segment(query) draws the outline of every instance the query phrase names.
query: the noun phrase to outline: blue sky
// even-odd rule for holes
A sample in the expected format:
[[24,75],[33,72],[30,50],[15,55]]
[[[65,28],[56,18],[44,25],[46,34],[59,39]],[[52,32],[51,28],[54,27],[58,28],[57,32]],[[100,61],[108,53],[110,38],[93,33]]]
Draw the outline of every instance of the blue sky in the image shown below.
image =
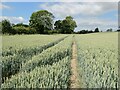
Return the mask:
[[55,17],[54,21],[58,20],[59,19],[63,19],[67,16],[70,15],[76,20],[78,27],[75,29],[76,31],[84,29],[90,30],[94,30],[97,27],[104,31],[109,28],[117,29],[118,25],[118,3],[112,2],[77,2],[5,2],[1,4],[0,3],[0,8],[2,11],[2,16],[0,16],[0,22],[3,19],[8,19],[13,23],[24,23],[29,24],[29,19],[32,13],[39,10],[43,10],[44,9],[49,11],[52,12]]

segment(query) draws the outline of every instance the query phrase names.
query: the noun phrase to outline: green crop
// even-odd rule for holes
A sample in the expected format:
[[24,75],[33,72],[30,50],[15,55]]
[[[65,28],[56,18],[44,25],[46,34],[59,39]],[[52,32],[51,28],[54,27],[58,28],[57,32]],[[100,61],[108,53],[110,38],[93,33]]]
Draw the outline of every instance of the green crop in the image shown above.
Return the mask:
[[7,77],[8,77],[17,73],[18,71],[19,73],[19,69],[22,67],[22,63],[24,63],[29,60],[35,55],[39,54],[40,53],[44,50],[52,46],[53,46],[63,40],[64,40],[65,37],[63,37],[53,42],[51,42],[45,45],[36,47],[36,46],[33,45],[33,47],[25,48],[20,49],[22,48],[14,49],[16,48],[12,49],[11,49],[7,51],[6,52],[7,53],[3,53],[6,51],[3,50],[2,57],[2,76],[3,82],[6,78]]
[[[57,61],[60,60],[65,57],[67,56],[71,56],[71,51],[72,39],[71,38],[73,37],[69,37],[67,38],[58,44],[50,48],[49,48],[41,53],[41,54],[34,56],[32,59],[25,63],[23,63],[21,70],[22,71],[26,71],[30,72],[32,70],[37,66],[46,65],[48,64],[51,65],[55,62],[59,62]],[[64,44],[64,48],[63,46]]]
[[[77,48],[77,66],[78,78],[80,82],[80,87],[83,88],[118,88],[118,54],[120,57],[120,54],[118,50],[118,34],[119,33],[116,32],[112,33],[99,33],[75,35],[25,35],[3,36],[2,61],[1,59],[2,65],[2,77],[1,77],[3,81],[1,87],[4,88],[10,89],[17,88],[31,88],[29,89],[36,88],[49,88],[54,89],[58,88],[62,89],[66,88],[70,88],[71,80],[70,82],[71,74],[71,68],[72,48],[72,44],[74,40],[75,40]],[[12,41],[9,43],[10,39]]]
[[117,45],[118,45],[117,37],[117,33],[102,33],[100,34],[94,34],[82,35],[78,35],[75,37],[76,39],[77,44],[78,48],[78,58],[80,73],[79,75],[83,82],[82,81],[83,86],[81,87],[86,88],[118,88],[118,53],[118,49]]
[[52,65],[46,65],[41,67],[37,67],[32,71],[30,73],[24,72],[18,74],[14,76],[10,79],[6,81],[6,82],[2,84],[2,88],[68,88],[69,84],[70,68],[70,57],[65,57],[64,59],[60,60]]
[[[68,88],[69,86],[70,68],[71,52],[72,40],[72,36],[69,36],[69,37],[58,40],[57,41],[58,44],[55,44],[55,45],[44,50],[40,53],[40,52],[36,55],[31,55],[31,58],[28,58],[22,57],[22,58],[17,56],[20,54],[11,55],[10,54],[9,59],[3,59],[3,61],[7,60],[9,62],[2,62],[3,64],[3,76],[5,73],[5,75],[9,73],[14,73],[15,70],[18,70],[17,74],[15,71],[15,75],[11,75],[13,76],[9,78],[9,79],[5,77],[5,80],[3,84],[2,83],[2,88]],[[27,57],[30,51],[34,51],[33,50],[32,48],[28,53],[26,57]],[[17,57],[18,58],[13,59],[13,57]],[[7,56],[6,56],[2,58],[7,58]],[[18,59],[21,58],[20,60]],[[24,59],[24,58],[25,58],[25,62]],[[8,67],[11,66],[10,68]],[[8,68],[5,68],[6,67]]]

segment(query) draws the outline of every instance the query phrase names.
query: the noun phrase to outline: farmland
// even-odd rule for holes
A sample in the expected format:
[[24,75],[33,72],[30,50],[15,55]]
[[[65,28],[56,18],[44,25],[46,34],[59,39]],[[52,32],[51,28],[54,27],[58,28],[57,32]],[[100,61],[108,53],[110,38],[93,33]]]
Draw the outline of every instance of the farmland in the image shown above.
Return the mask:
[[81,88],[117,88],[118,86],[118,34],[119,33],[116,32],[112,33],[105,33],[83,34],[75,34],[53,35],[20,35],[8,36],[4,35],[2,41],[3,45],[2,50],[2,88],[70,88],[70,78],[73,73],[71,70],[71,65],[70,67],[72,56],[72,48],[73,42],[75,42],[77,47],[77,69],[78,75],[77,79],[79,79]]
[[101,34],[95,34],[76,36],[76,40],[78,48],[78,61],[79,63],[78,68],[80,68],[80,72],[79,76],[82,80],[83,84],[82,82],[83,87],[96,88],[104,87],[108,88],[112,87],[114,88],[118,87],[118,54],[118,34],[116,33],[105,33]]

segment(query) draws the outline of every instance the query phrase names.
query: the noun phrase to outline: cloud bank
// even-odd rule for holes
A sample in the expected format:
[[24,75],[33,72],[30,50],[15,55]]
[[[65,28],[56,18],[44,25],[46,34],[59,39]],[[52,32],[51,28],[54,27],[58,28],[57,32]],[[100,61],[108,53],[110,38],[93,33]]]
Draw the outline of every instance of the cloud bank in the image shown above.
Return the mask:
[[95,15],[99,15],[109,12],[113,10],[117,10],[118,4],[116,3],[108,3],[98,2],[100,3],[96,2],[91,2],[87,3],[89,2],[84,3],[80,2],[82,3],[78,2],[77,3],[73,2],[75,3],[71,3],[67,2],[69,3],[62,3],[54,4],[46,3],[42,5],[38,6],[40,7],[47,10],[52,12],[56,14],[54,15],[61,17],[59,16],[72,15],[91,15],[91,16]]
[[4,20],[5,19],[9,20],[11,23],[16,23],[14,24],[19,23],[23,23],[27,21],[22,17],[12,17],[4,16],[0,16],[0,21]]
[[2,2],[119,2],[119,0],[43,0],[45,1],[41,0],[2,0]]
[[[74,18],[77,22],[78,26],[76,30],[80,30],[84,28],[85,29],[94,29],[96,27],[101,27],[101,28],[104,32],[104,29],[110,28],[117,29],[118,22],[114,20],[113,20],[110,18],[101,18],[99,17],[105,14],[107,14],[113,11],[117,11],[118,9],[118,4],[114,2],[115,3],[108,2],[110,3],[100,2],[75,2],[73,3],[69,2],[65,3],[65,2],[63,3],[45,3],[41,5],[40,3],[39,7],[46,10],[47,10],[51,12],[55,15],[57,21],[59,19],[63,19],[67,16],[70,15],[74,17]],[[111,17],[114,18],[117,20],[115,14],[115,15]]]
[[0,4],[0,9],[9,9],[12,8],[8,6],[1,3]]

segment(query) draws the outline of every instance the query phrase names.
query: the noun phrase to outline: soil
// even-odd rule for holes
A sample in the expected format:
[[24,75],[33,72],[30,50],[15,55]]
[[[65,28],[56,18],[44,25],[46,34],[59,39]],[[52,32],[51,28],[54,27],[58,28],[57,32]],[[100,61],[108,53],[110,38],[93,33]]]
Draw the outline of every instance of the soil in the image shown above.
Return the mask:
[[78,76],[77,63],[77,48],[76,43],[77,42],[73,41],[72,51],[72,55],[71,66],[71,70],[72,74],[70,80],[71,78],[71,87],[69,88],[79,88],[79,83]]

